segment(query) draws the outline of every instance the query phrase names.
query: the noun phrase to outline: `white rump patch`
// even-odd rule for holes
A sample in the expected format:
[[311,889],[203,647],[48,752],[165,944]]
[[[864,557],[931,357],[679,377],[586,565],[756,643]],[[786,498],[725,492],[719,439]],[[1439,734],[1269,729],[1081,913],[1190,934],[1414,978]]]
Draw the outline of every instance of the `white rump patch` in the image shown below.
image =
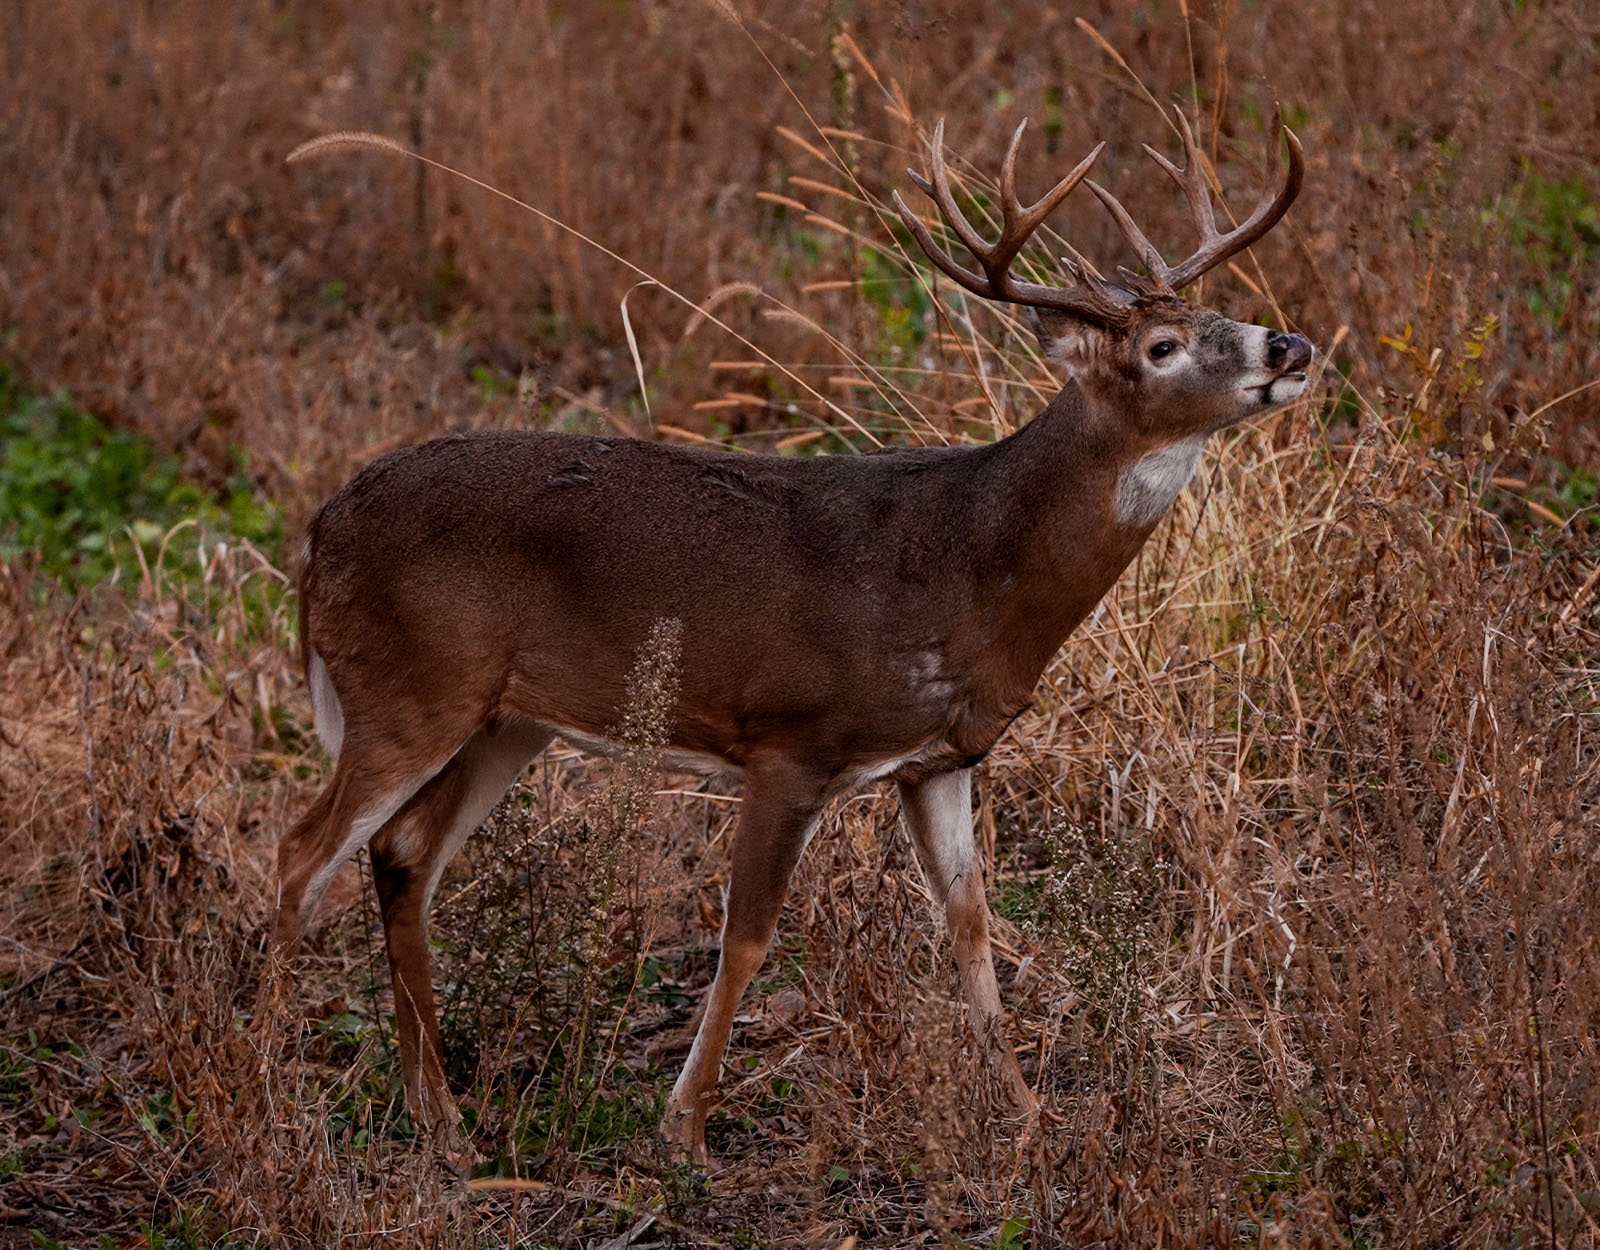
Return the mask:
[[1152,524],[1166,513],[1196,471],[1205,435],[1194,435],[1148,453],[1123,469],[1119,475],[1114,504],[1118,520],[1125,524],[1138,526]]
[[313,649],[310,653],[308,676],[315,731],[332,759],[336,762],[340,752],[344,730],[342,706],[332,684],[322,657]]

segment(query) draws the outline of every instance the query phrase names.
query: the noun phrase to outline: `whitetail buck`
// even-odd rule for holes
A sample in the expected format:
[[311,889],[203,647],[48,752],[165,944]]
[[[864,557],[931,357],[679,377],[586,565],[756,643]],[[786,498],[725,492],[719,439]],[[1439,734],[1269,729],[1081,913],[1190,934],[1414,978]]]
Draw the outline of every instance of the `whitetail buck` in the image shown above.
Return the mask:
[[[365,468],[311,519],[300,577],[300,633],[318,732],[337,762],[331,781],[280,844],[275,949],[290,952],[338,866],[369,842],[386,933],[407,1098],[420,1121],[452,1130],[455,1113],[443,1073],[426,935],[429,901],[451,857],[534,756],[557,735],[590,746],[622,722],[626,676],[656,622],[681,624],[680,686],[669,746],[744,773],[719,963],[692,1051],[667,1103],[662,1132],[677,1148],[703,1159],[705,1122],[738,1001],[767,953],[790,876],[827,801],[871,780],[896,781],[914,849],[945,914],[975,1027],[1022,1109],[1032,1095],[1008,1044],[988,938],[985,887],[972,836],[971,771],[1025,706],[1046,663],[1128,564],[1194,471],[1205,436],[1299,396],[1313,351],[1307,341],[1184,303],[1177,290],[1262,237],[1285,213],[1303,182],[1301,145],[1273,118],[1267,190],[1249,219],[1227,234],[1215,227],[1201,155],[1184,125],[1185,170],[1149,151],[1185,193],[1202,245],[1182,264],[1168,266],[1112,195],[1090,182],[1148,271],[1112,284],[1069,262],[1067,286],[1037,286],[1008,272],[1025,241],[1086,175],[1099,147],[1039,202],[1023,209],[1013,186],[1020,126],[1001,167],[999,241],[987,243],[955,207],[936,130],[930,183],[912,174],[983,271],[958,265],[896,195],[897,210],[935,266],[972,293],[1036,308],[1043,347],[1070,375],[1054,402],[1017,433],[992,445],[799,458],[730,454],[623,439],[509,431],[448,437],[387,455]],[[1288,139],[1288,177],[1274,193],[1280,134]]]

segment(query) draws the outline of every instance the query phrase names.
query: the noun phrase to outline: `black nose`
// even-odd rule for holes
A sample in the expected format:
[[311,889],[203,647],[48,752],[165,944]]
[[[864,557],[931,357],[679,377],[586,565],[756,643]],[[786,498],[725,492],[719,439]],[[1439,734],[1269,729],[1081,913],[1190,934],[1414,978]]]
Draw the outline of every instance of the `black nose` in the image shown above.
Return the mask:
[[1303,370],[1311,363],[1313,350],[1309,341],[1300,335],[1274,331],[1269,333],[1267,345],[1267,363],[1269,367],[1282,371]]

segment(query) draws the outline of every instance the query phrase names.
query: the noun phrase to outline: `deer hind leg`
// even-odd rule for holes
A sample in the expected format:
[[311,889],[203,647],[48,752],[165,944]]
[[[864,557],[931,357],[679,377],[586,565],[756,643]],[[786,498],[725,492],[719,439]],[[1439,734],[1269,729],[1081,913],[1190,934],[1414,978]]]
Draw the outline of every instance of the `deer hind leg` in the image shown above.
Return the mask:
[[382,768],[358,753],[347,751],[339,760],[331,780],[304,815],[281,840],[277,848],[278,894],[273,941],[275,952],[285,957],[292,954],[339,867],[358,851],[436,773],[445,761],[412,761]]
[[691,1052],[669,1098],[660,1129],[669,1146],[703,1164],[707,1161],[704,1128],[738,1003],[765,957],[772,939],[788,884],[821,809],[823,786],[817,778],[794,771],[775,769],[765,773],[750,769],[735,840],[718,967]]
[[346,750],[337,761],[332,778],[298,822],[281,839],[277,848],[277,904],[271,939],[252,1014],[252,1031],[273,1033],[291,981],[293,959],[305,930],[339,867],[377,832],[433,776],[443,761],[428,762],[395,753],[381,766],[368,751]]
[[384,924],[387,954],[394,988],[396,1023],[408,1107],[419,1126],[448,1138],[454,1137],[457,1117],[444,1072],[428,941],[428,912],[432,896],[449,862],[528,764],[549,742],[553,733],[537,725],[511,725],[492,736],[479,730],[437,775],[420,788],[376,835],[371,846],[374,876]]
[[1032,1111],[1035,1101],[1006,1037],[1005,1021],[992,961],[985,890],[972,830],[971,769],[934,776],[922,782],[900,784],[903,812],[910,837],[935,898],[944,907],[954,953],[971,1014],[973,1029],[986,1054],[999,1063],[1010,1096],[1019,1111]]

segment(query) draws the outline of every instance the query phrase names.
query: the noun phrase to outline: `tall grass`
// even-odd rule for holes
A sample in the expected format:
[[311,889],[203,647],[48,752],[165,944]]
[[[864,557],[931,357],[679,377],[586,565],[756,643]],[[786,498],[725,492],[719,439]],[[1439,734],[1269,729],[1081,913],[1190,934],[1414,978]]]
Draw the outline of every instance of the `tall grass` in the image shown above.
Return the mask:
[[[1583,6],[1208,6],[1093,12],[794,9],[699,9],[370,4],[342,7],[20,9],[8,26],[0,147],[0,327],[34,395],[62,387],[187,484],[148,507],[170,529],[189,506],[207,537],[166,564],[136,535],[103,546],[128,574],[79,594],[25,553],[0,578],[0,1224],[58,1244],[606,1244],[800,1244],[1131,1245],[1586,1245],[1600,1225],[1595,1003],[1600,1002],[1595,400],[1599,363],[1595,28]],[[1189,239],[1180,202],[1136,147],[1168,143],[1150,96],[1191,110],[1233,203],[1253,196],[1261,126],[1280,98],[1311,162],[1306,193],[1278,232],[1200,294],[1231,314],[1295,326],[1327,352],[1316,398],[1227,439],[1111,597],[1061,654],[979,778],[1004,993],[1041,1116],[1012,1124],[966,1037],[950,954],[885,792],[841,801],[800,868],[774,950],[741,1014],[709,1137],[725,1169],[707,1183],[660,1157],[653,1125],[711,971],[734,798],[719,781],[655,780],[647,725],[634,762],[593,769],[561,751],[537,766],[442,889],[437,919],[447,1050],[478,1164],[462,1175],[412,1137],[399,1100],[375,912],[354,869],[332,887],[291,1026],[266,1038],[243,1030],[270,900],[270,846],[324,773],[287,643],[286,549],[237,491],[295,520],[382,448],[468,424],[649,431],[623,324],[625,295],[658,435],[804,453],[897,441],[986,440],[1025,421],[1055,389],[1018,317],[932,287],[883,205],[942,113],[975,209],[1015,120],[1034,117],[1020,180],[1039,187],[1104,136],[1102,176],[1173,254]],[[710,309],[835,406],[566,235],[469,187],[377,154],[281,166],[299,141],[338,128],[389,133],[538,205]],[[1075,202],[1054,224],[1104,268],[1121,257],[1107,221]]]

